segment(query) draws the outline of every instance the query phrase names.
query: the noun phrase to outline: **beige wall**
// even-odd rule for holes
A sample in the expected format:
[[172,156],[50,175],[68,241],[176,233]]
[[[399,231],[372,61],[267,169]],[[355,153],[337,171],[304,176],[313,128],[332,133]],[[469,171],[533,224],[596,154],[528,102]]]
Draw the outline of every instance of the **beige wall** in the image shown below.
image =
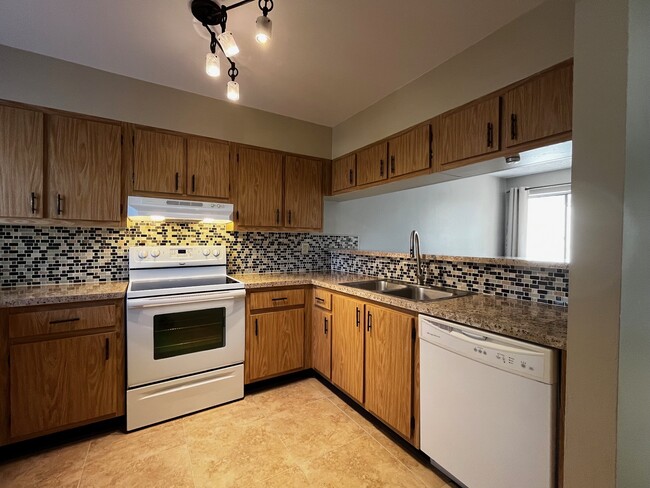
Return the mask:
[[573,198],[573,234],[568,334],[565,488],[611,488],[616,486],[616,436],[619,330],[621,299],[621,273],[626,145],[627,49],[627,0],[578,0],[576,4],[575,29],[572,188]]
[[327,158],[331,156],[331,129],[326,127],[162,86],[52,58],[0,45],[0,98],[174,130],[270,148]]
[[549,0],[423,76],[393,93],[334,128],[332,154],[337,157],[503,87],[571,57],[573,53],[573,2],[569,0]]

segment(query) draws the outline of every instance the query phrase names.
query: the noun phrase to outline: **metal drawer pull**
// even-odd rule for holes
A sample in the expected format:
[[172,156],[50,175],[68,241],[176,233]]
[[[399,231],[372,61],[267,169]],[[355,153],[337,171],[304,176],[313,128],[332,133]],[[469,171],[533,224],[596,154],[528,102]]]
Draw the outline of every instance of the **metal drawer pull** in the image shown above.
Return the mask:
[[57,207],[57,215],[61,215],[63,211],[62,208],[62,199],[63,199],[60,194],[57,194],[56,209]]
[[315,300],[321,303],[323,303],[326,301],[323,298],[319,297],[315,297]]
[[80,321],[80,318],[76,317],[78,318],[64,319],[62,319],[49,321],[50,326],[51,325],[55,325],[67,323]]
[[326,318],[324,318],[324,334],[327,335],[328,333],[328,319]]
[[370,312],[368,312],[367,317],[367,330],[370,331],[372,327],[372,316]]
[[357,306],[356,308],[356,327],[358,328],[360,325],[360,310]]
[[275,301],[281,301],[289,299],[286,297],[282,297],[280,298],[273,298],[270,300]]
[[31,213],[34,214],[36,213],[36,200],[37,198],[35,192],[31,192],[30,201],[30,205]]
[[487,147],[492,148],[493,146],[493,125],[490,121],[487,125]]

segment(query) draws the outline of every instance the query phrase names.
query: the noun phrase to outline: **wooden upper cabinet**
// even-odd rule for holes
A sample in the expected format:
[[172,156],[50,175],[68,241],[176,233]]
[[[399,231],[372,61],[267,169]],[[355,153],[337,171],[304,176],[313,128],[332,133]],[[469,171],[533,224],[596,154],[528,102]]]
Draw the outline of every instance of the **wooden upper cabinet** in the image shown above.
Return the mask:
[[390,163],[389,174],[390,177],[395,177],[427,169],[431,166],[431,152],[430,148],[431,138],[431,130],[429,124],[416,127],[405,133],[389,140],[388,143],[389,159]]
[[10,407],[11,417],[10,438],[17,439],[28,437],[36,433],[44,433],[108,416],[114,416],[118,410],[118,354],[116,333],[107,333],[20,344],[10,346]]
[[185,190],[185,139],[181,136],[162,132],[140,129],[136,129],[134,143],[133,178],[133,185],[135,191],[175,194],[183,194]]
[[281,227],[283,222],[283,168],[282,155],[278,153],[245,147],[239,147],[238,151],[237,176],[237,202],[235,220],[240,227]]
[[352,154],[332,161],[332,192],[335,193],[352,188],[356,186],[356,154]]
[[510,147],[568,132],[572,130],[572,102],[573,68],[572,63],[567,63],[534,77],[528,81],[508,91],[504,96],[505,147]]
[[364,302],[339,295],[333,295],[332,304],[333,309],[332,360],[332,382],[347,393],[359,403],[363,403],[364,371],[364,337],[365,313]]
[[285,191],[284,196],[285,218],[285,227],[303,229],[322,229],[322,204],[323,200],[322,187],[322,161],[316,160],[287,156],[284,165],[284,181]]
[[6,106],[0,106],[0,217],[43,217],[43,114],[39,112]]
[[499,151],[500,96],[496,96],[491,98],[445,114],[441,115],[439,119],[437,136],[435,140],[434,148],[435,160],[438,165],[443,165]]
[[366,320],[365,407],[370,411],[407,438],[411,437],[413,363],[415,320],[412,316],[375,305],[366,304]]
[[104,221],[116,222],[120,220],[120,211],[121,139],[122,131],[120,125],[56,115],[48,116],[47,128],[48,134],[48,174],[49,216],[54,219],[75,220]]
[[247,377],[249,381],[260,379],[302,368],[304,364],[304,308],[249,315],[248,337],[249,356]]
[[384,180],[388,177],[388,168],[387,159],[388,155],[387,142],[382,142],[357,152],[356,175],[357,175],[356,182],[357,186],[360,186]]
[[194,196],[228,199],[230,195],[230,146],[227,142],[211,141],[205,139],[189,138],[187,142],[187,194]]
[[332,319],[333,315],[329,312],[318,307],[314,307],[312,317],[312,367],[324,376],[329,379],[331,375]]

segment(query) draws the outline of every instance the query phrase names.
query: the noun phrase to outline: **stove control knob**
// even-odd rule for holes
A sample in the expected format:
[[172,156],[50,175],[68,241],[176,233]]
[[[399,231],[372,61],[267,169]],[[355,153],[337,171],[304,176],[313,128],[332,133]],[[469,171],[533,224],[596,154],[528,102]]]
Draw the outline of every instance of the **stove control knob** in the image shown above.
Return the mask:
[[138,257],[141,259],[145,259],[148,255],[148,252],[145,250],[140,250],[138,253]]
[[216,258],[217,257],[219,256],[221,252],[220,249],[216,248],[213,250],[213,254]]
[[156,258],[160,256],[160,250],[158,249],[153,249],[150,254],[154,258]]
[[205,247],[202,251],[202,254],[206,257],[210,255],[210,250],[206,248]]

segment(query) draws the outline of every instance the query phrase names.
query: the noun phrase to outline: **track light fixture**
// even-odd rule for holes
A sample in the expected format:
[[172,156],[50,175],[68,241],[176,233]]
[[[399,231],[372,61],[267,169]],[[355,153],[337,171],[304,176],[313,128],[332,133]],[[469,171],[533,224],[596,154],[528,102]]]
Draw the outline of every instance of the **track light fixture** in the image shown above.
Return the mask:
[[[215,0],[190,0],[190,8],[194,17],[207,31],[210,37],[210,52],[206,54],[206,73],[212,77],[220,77],[220,61],[217,51],[218,47],[230,64],[228,75],[231,79],[227,85],[227,99],[234,101],[239,100],[239,85],[236,80],[239,73],[235,63],[232,59],[240,52],[232,33],[226,29],[229,11],[246,4],[250,3],[256,0],[243,0],[229,6],[221,5]],[[255,37],[258,43],[265,44],[271,39],[272,29],[272,23],[268,16],[269,12],[273,9],[273,0],[257,0],[262,14],[256,21],[256,33]],[[221,32],[217,34],[217,27]]]

